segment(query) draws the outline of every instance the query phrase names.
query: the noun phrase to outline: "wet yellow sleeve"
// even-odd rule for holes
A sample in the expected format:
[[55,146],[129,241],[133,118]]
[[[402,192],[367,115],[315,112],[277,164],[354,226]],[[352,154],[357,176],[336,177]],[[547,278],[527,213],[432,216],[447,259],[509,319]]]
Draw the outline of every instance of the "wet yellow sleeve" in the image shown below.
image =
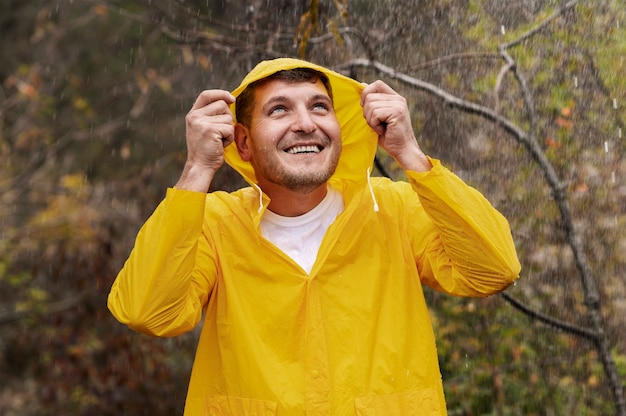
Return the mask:
[[108,299],[108,306],[113,315],[120,321],[136,331],[155,336],[174,336],[192,330],[201,319],[203,307],[206,303],[214,282],[216,273],[215,260],[210,241],[202,231],[206,194],[173,189],[168,189],[166,197],[143,226],[137,236],[134,248],[112,286]]
[[420,236],[416,236],[414,250],[422,281],[435,289],[454,295],[463,296],[486,296],[503,290],[517,279],[521,268],[517,255],[509,224],[505,217],[493,207],[481,193],[466,184],[438,161],[433,159],[433,169],[427,173],[407,172],[411,185],[418,195],[421,204],[431,222],[426,228],[419,226]]

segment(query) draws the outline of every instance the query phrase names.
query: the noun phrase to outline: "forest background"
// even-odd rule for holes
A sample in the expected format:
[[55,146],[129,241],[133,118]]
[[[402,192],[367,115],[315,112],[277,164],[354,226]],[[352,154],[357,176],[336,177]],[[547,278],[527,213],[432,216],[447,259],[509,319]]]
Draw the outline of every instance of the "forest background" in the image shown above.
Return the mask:
[[[106,296],[133,243],[137,230],[179,176],[185,158],[184,117],[202,88],[233,89],[258,60],[284,56],[304,57],[367,83],[381,78],[408,98],[418,139],[425,150],[485,194],[510,221],[523,269],[519,282],[502,294],[484,299],[459,299],[427,291],[450,415],[626,415],[623,386],[626,381],[626,174],[624,128],[626,120],[626,10],[622,0],[568,1],[546,0],[309,0],[162,0],[106,1],[96,0],[6,0],[0,8],[0,415],[181,415],[198,333],[171,339],[155,339],[136,334],[116,322],[106,309]],[[402,173],[383,151],[377,155],[376,174],[403,180]],[[223,167],[213,189],[235,190],[245,184],[232,170]]]

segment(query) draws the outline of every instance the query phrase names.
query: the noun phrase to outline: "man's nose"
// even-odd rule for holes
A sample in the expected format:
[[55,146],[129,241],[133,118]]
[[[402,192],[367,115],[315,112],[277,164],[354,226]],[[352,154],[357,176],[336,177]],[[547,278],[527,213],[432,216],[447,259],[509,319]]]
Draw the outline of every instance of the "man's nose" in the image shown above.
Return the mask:
[[314,131],[318,127],[313,120],[310,113],[305,109],[301,109],[296,112],[296,117],[294,123],[292,127],[294,131],[298,132],[309,133]]

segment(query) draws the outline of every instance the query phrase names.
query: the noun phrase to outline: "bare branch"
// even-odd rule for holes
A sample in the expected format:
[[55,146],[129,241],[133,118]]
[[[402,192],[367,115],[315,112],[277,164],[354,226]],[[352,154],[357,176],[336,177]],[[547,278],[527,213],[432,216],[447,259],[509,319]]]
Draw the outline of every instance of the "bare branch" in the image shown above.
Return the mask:
[[378,156],[375,156],[374,160],[374,164],[376,168],[380,173],[383,177],[391,178],[391,176],[384,164],[381,162]]
[[[568,242],[574,254],[575,262],[581,278],[587,313],[590,318],[596,336],[594,340],[599,357],[603,366],[613,393],[618,414],[622,416],[626,416],[626,399],[623,386],[614,360],[611,353],[610,343],[604,331],[604,323],[601,308],[599,291],[584,250],[580,235],[576,232],[564,187],[555,186],[557,182],[553,183],[549,181],[557,205],[561,214],[562,226],[565,231]],[[514,41],[499,46],[499,51],[513,70],[520,85],[531,121],[531,127],[529,136],[532,141],[537,142],[534,135],[535,117],[531,95],[524,78],[519,72],[507,50],[529,38],[544,28],[552,21],[577,4],[579,0],[571,0],[541,23],[525,33]],[[541,166],[546,174],[545,167]],[[536,318],[541,320],[540,315]]]
[[571,0],[554,12],[539,24],[535,26],[514,40],[500,46],[504,49],[508,49],[514,46],[516,46],[548,26],[551,22],[560,16],[566,11],[572,8],[577,4],[579,0]]
[[453,54],[442,57],[416,65],[410,67],[409,70],[413,71],[417,71],[445,64],[448,62],[452,62],[461,60],[488,59],[496,59],[498,60],[502,58],[499,54],[491,52],[470,52],[468,53],[463,53]]
[[447,106],[459,109],[468,113],[478,115],[490,121],[498,123],[520,143],[528,149],[530,154],[542,168],[548,182],[558,189],[564,188],[564,186],[559,180],[553,167],[546,157],[543,151],[537,142],[530,137],[525,131],[510,120],[502,116],[492,109],[482,105],[462,99],[434,85],[403,73],[397,72],[392,68],[375,61],[371,61],[363,59],[354,59],[343,64],[338,68],[343,68],[362,67],[372,69],[391,78],[398,80],[412,87],[426,92],[441,99]]
[[511,295],[503,291],[500,296],[514,307],[522,312],[526,315],[543,323],[555,329],[577,336],[584,338],[596,343],[598,339],[598,335],[596,332],[568,323],[542,313],[535,310],[520,301]]
[[[361,31],[356,28],[352,27],[342,27],[337,30],[345,39],[346,35],[354,35],[365,50],[366,55],[369,59],[373,59],[374,55],[372,48],[368,41],[366,37]],[[308,41],[309,44],[317,44],[332,40],[334,40],[335,36],[332,32],[330,32],[323,35],[315,37],[310,38]]]
[[515,66],[514,62],[510,59],[500,70],[497,77],[496,82],[494,89],[494,101],[495,99],[494,108],[495,112],[499,115],[500,109],[500,89],[505,75]]

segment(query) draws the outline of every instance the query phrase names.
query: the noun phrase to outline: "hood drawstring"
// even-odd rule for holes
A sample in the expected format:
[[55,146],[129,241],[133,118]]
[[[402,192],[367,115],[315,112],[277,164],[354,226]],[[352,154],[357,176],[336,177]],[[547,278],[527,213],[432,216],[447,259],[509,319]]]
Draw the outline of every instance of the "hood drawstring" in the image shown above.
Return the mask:
[[373,201],[374,207],[374,212],[379,212],[379,207],[377,203],[377,202],[370,179],[370,167],[368,167],[367,170],[367,181],[371,196]]
[[254,187],[258,190],[259,194],[259,205],[258,212],[260,213],[263,209],[263,193],[261,188],[255,182]]

